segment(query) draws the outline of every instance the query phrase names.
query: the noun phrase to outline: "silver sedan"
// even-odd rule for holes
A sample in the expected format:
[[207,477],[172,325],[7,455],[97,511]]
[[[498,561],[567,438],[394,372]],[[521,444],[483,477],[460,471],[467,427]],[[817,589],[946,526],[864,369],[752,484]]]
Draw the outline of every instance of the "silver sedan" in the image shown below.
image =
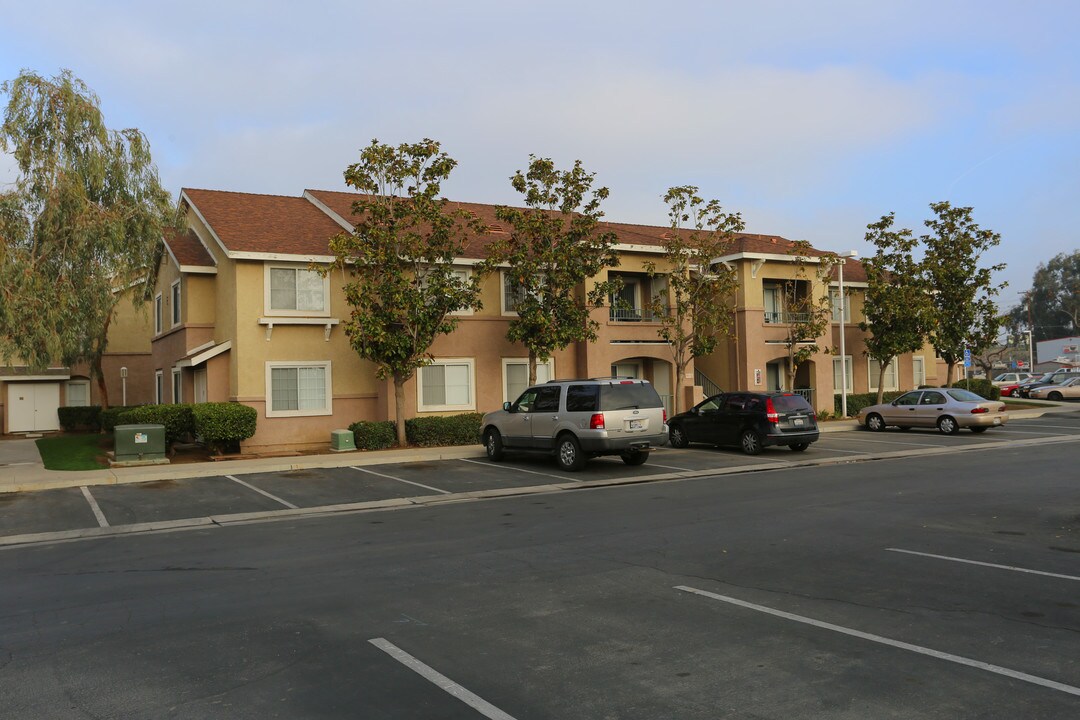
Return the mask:
[[1033,388],[1029,391],[1029,397],[1036,399],[1045,399],[1055,401],[1059,401],[1070,398],[1073,399],[1080,399],[1080,376],[1063,381],[1056,385],[1044,386]]
[[905,431],[913,427],[937,427],[943,434],[955,434],[962,428],[969,428],[972,432],[981,433],[992,427],[1001,426],[1007,422],[1006,406],[998,401],[990,401],[972,392],[959,388],[931,388],[912,391],[900,396],[891,402],[867,407],[859,411],[858,418],[861,425],[872,431],[883,431],[888,426],[895,426]]

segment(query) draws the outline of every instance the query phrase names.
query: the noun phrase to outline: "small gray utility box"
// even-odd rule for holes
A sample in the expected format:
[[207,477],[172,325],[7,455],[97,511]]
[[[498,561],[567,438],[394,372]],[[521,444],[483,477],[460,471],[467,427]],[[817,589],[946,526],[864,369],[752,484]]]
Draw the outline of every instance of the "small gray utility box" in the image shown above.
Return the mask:
[[114,446],[115,462],[126,462],[165,459],[166,447],[164,426],[159,424],[130,424],[116,426],[114,430]]

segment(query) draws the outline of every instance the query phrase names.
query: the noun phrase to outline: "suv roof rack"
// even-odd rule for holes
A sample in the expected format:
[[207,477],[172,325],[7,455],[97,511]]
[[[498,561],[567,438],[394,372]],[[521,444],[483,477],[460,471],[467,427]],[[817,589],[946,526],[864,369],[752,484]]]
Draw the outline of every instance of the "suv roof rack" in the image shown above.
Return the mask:
[[587,382],[610,381],[619,381],[634,380],[644,382],[649,382],[643,378],[637,378],[630,376],[601,376],[603,377],[579,378],[566,378],[550,380],[545,384],[575,382]]

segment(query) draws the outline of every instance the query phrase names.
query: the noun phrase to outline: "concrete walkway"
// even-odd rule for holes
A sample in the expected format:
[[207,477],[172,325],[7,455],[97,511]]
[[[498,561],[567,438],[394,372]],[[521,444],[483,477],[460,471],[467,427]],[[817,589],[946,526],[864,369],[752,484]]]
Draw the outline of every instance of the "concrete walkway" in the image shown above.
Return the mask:
[[[263,473],[331,467],[368,466],[384,464],[480,457],[484,452],[480,445],[428,448],[413,448],[235,460],[169,465],[154,465],[81,471],[54,471],[45,469],[33,439],[8,438],[0,440],[0,493],[18,492],[71,487],[146,482],[173,479]],[[1080,406],[1074,405],[1015,411],[1009,413],[1010,419],[1037,418],[1050,413],[1080,412]],[[822,422],[821,431],[825,433],[855,431],[858,427],[857,421],[850,420]]]

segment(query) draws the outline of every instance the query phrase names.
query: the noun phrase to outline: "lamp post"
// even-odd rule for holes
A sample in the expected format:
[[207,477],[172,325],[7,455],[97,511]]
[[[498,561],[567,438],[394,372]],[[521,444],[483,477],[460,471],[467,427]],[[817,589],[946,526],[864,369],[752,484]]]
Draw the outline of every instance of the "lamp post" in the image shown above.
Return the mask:
[[1034,361],[1032,329],[1027,330],[1029,350],[1029,360],[1028,373],[1035,373]]
[[857,257],[857,252],[853,250],[839,253],[839,322],[841,369],[841,406],[842,418],[847,418],[847,395],[848,391],[847,382],[847,369],[846,350],[844,277],[843,272],[847,259]]

